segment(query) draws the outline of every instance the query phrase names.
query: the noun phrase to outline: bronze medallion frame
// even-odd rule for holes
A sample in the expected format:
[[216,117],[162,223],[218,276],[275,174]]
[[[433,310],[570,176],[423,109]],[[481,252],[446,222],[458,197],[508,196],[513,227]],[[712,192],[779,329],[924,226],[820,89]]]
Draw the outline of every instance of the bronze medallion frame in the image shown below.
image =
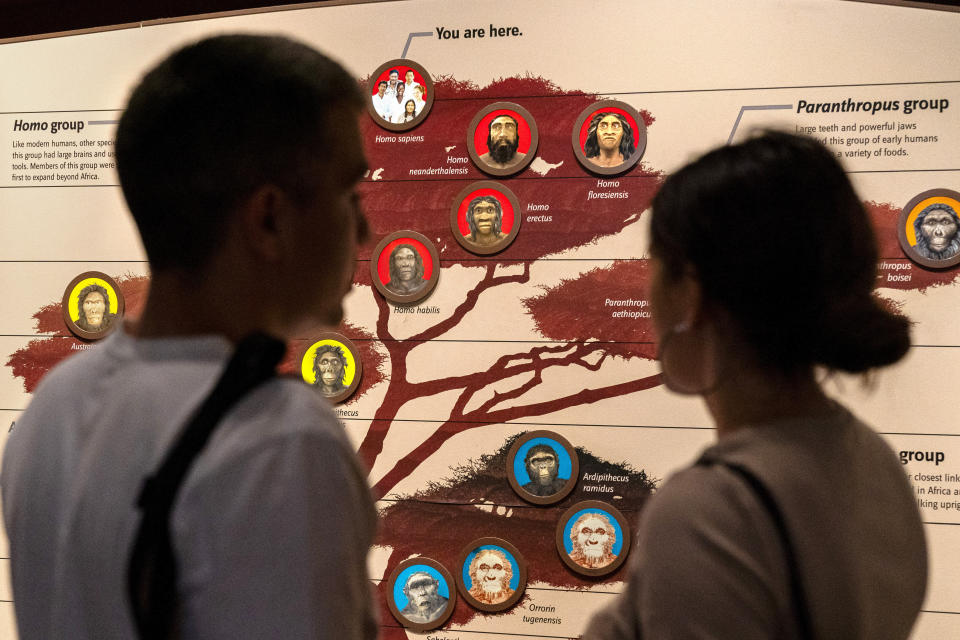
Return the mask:
[[[363,364],[356,346],[349,338],[337,332],[327,331],[316,334],[314,338],[310,340],[308,346],[302,351],[298,360],[302,377],[302,366],[308,352],[318,343],[324,341],[335,341],[340,346],[349,351],[354,361],[356,369],[350,384],[342,391],[328,396],[318,389],[319,393],[332,404],[339,404],[351,397],[358,387],[362,376]],[[304,379],[309,386],[310,382]]]
[[[516,604],[524,593],[527,581],[527,563],[517,548],[509,542],[503,539],[495,537],[483,537],[473,541],[464,547],[458,557],[456,580],[457,587],[464,600],[473,607],[479,610],[487,612],[497,612],[507,610]],[[517,564],[514,575],[518,575],[518,585],[515,591],[504,601],[496,603],[487,603],[479,601],[472,595],[463,578],[464,567],[470,554],[484,546],[491,546],[498,547],[512,555]]]
[[[366,102],[367,110],[373,121],[379,126],[389,131],[400,132],[411,130],[421,124],[428,116],[434,103],[434,81],[430,75],[423,66],[412,60],[401,58],[391,60],[382,64],[373,72],[367,85]],[[427,95],[424,106],[419,115],[409,122],[401,123],[393,123],[385,121],[375,110],[372,100],[374,84],[383,72],[395,67],[406,67],[412,69],[421,75],[426,85]]]
[[[490,175],[502,177],[515,175],[523,171],[533,160],[536,155],[539,141],[539,133],[535,120],[530,112],[518,104],[510,102],[497,102],[486,106],[473,117],[467,129],[467,147],[470,158],[481,171]],[[477,151],[474,139],[476,129],[485,116],[497,110],[511,110],[524,119],[530,131],[531,140],[525,158],[514,166],[503,168],[492,167],[480,159],[481,154]]]
[[[558,552],[562,561],[573,571],[584,576],[596,577],[610,574],[616,571],[624,562],[629,554],[631,543],[631,530],[628,522],[621,512],[608,503],[594,500],[589,500],[576,503],[567,509],[558,521],[556,532],[556,543]],[[613,561],[602,567],[593,568],[585,567],[572,559],[566,550],[564,531],[573,515],[583,510],[592,510],[601,511],[615,520],[620,528],[622,536],[622,544],[620,552]]]
[[930,259],[920,255],[914,247],[908,242],[906,225],[912,213],[921,202],[929,198],[936,197],[948,198],[955,201],[954,212],[960,216],[960,193],[947,189],[939,188],[925,191],[915,196],[902,208],[897,225],[898,240],[901,248],[908,258],[919,265],[936,270],[947,269],[960,263],[960,251],[950,258],[943,260]]
[[[440,265],[439,254],[434,243],[422,234],[409,230],[402,230],[387,235],[379,242],[371,255],[370,265],[372,282],[374,286],[386,299],[399,304],[410,304],[417,303],[427,298],[437,285],[440,273]],[[378,270],[378,265],[381,254],[389,244],[396,240],[410,238],[423,244],[427,249],[433,265],[431,276],[421,290],[408,294],[399,294],[386,288],[386,284],[380,281]]]
[[[432,630],[441,627],[450,617],[454,611],[457,597],[456,583],[448,570],[441,564],[435,560],[425,557],[414,557],[403,561],[395,567],[387,581],[386,598],[388,607],[391,613],[401,625],[414,631],[421,632]],[[449,594],[447,605],[439,617],[429,623],[419,623],[411,621],[402,614],[393,597],[394,588],[398,577],[405,569],[419,565],[424,565],[436,570],[444,578]]]
[[[548,430],[539,430],[528,432],[516,440],[509,450],[506,461],[506,474],[511,487],[521,498],[528,502],[539,505],[555,504],[568,496],[577,485],[580,467],[577,452],[568,440],[559,434]],[[517,454],[526,443],[536,438],[545,438],[553,441],[560,445],[571,459],[571,476],[559,492],[546,496],[538,496],[524,489],[514,473],[514,466]]]
[[[508,248],[513,242],[519,233],[522,217],[519,201],[513,192],[501,183],[493,181],[478,181],[461,190],[452,203],[450,218],[451,230],[458,243],[468,252],[478,255],[489,255],[498,253]],[[489,189],[497,191],[504,199],[508,200],[513,208],[514,214],[513,226],[507,236],[494,245],[484,246],[477,245],[471,242],[460,233],[459,222],[459,208],[468,195],[480,189]]]
[[[85,340],[93,341],[101,339],[109,335],[118,325],[123,316],[125,308],[125,302],[123,294],[117,282],[107,274],[97,271],[88,271],[80,274],[71,280],[67,286],[62,297],[61,305],[62,317],[69,331],[76,336]],[[75,290],[80,282],[90,278],[94,278],[102,280],[108,284],[117,299],[117,310],[114,322],[107,328],[101,331],[90,331],[82,329],[71,319],[69,311],[69,304]],[[109,311],[109,301],[107,301],[107,307],[105,314]]]
[[[647,143],[647,136],[646,125],[639,113],[632,105],[621,101],[613,100],[602,100],[592,104],[581,112],[575,122],[571,135],[571,140],[574,154],[582,166],[587,170],[597,175],[612,176],[624,173],[633,168],[640,160],[644,154]],[[604,167],[597,165],[591,160],[587,158],[579,140],[580,131],[584,123],[597,112],[611,108],[616,108],[627,112],[634,121],[638,129],[638,143],[634,152],[619,165],[612,167]]]

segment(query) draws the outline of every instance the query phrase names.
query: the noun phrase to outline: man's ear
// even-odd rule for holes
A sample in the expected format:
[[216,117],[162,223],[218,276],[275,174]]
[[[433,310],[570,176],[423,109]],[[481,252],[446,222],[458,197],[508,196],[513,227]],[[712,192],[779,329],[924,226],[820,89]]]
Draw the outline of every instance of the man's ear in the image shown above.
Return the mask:
[[240,203],[237,214],[238,230],[245,246],[256,255],[267,262],[277,262],[283,254],[283,232],[287,218],[291,212],[291,204],[286,194],[274,185],[266,184],[259,187]]

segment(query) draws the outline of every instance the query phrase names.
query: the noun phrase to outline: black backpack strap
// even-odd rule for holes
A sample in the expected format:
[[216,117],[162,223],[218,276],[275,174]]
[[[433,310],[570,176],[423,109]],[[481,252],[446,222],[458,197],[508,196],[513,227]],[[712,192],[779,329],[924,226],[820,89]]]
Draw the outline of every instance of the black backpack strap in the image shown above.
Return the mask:
[[174,637],[177,605],[176,590],[176,565],[172,547],[169,520],[179,489],[193,462],[205,446],[216,426],[231,407],[258,385],[276,375],[275,369],[285,352],[285,343],[260,333],[255,333],[241,341],[209,396],[202,402],[191,421],[187,424],[155,473],[145,479],[136,504],[143,513],[128,563],[127,586],[135,624],[140,638],[144,640],[159,640]]
[[790,590],[801,638],[807,640],[814,640],[812,623],[799,568],[786,524],[782,514],[773,496],[762,481],[752,471],[741,465],[726,461],[703,457],[695,463],[700,466],[719,465],[729,469],[742,478],[751,488],[763,505],[774,523],[782,543],[786,559]]

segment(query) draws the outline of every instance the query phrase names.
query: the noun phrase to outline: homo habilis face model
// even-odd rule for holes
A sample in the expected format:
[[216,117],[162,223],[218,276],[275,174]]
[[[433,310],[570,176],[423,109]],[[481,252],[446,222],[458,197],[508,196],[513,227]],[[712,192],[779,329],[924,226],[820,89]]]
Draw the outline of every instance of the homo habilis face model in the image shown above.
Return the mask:
[[448,603],[448,599],[439,593],[439,581],[427,572],[415,572],[409,576],[403,590],[408,600],[407,606],[402,609],[400,613],[411,622],[423,624],[433,622],[442,614]]
[[935,260],[945,260],[955,256],[960,252],[960,218],[952,207],[944,203],[935,203],[925,208],[917,217],[914,222],[917,242],[915,248],[922,257]]
[[518,121],[512,116],[504,114],[496,117],[489,123],[487,143],[488,152],[481,155],[479,160],[497,169],[504,169],[512,167],[518,164],[526,157],[525,153],[518,151],[519,145]]
[[633,130],[628,121],[623,115],[615,112],[601,112],[593,116],[588,127],[587,139],[584,145],[584,154],[592,162],[598,166],[605,167],[615,167],[625,162],[635,150]]
[[548,496],[558,493],[565,485],[567,480],[558,477],[559,465],[557,454],[553,448],[545,444],[537,444],[529,448],[524,460],[525,467],[530,478],[530,482],[522,486],[523,490],[537,496]]
[[585,513],[578,518],[571,529],[570,537],[573,549],[569,557],[585,568],[601,568],[613,562],[616,558],[611,549],[616,542],[616,531],[607,517],[598,513]]
[[469,572],[472,583],[469,593],[478,601],[489,604],[497,604],[505,601],[515,592],[510,587],[510,582],[513,576],[513,569],[511,563],[502,552],[496,549],[484,549],[477,554],[471,562]]
[[347,364],[347,360],[340,346],[328,345],[322,345],[317,349],[314,364],[314,371],[316,375],[315,385],[320,388],[321,392],[328,396],[334,395],[343,391],[346,387],[344,381]]
[[428,283],[424,278],[424,267],[422,258],[413,246],[408,244],[400,244],[393,249],[389,257],[389,264],[390,280],[384,285],[388,290],[398,294],[412,294],[423,288]]

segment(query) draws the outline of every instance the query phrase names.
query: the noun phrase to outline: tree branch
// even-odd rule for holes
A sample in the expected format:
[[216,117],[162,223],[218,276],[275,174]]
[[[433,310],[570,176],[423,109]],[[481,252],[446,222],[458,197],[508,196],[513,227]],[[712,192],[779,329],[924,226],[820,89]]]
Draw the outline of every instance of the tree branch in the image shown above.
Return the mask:
[[420,333],[408,339],[412,341],[426,341],[434,339],[442,335],[460,323],[465,315],[474,308],[481,294],[488,289],[505,284],[514,283],[522,284],[528,282],[530,277],[530,265],[528,261],[524,266],[523,274],[495,277],[496,263],[487,263],[485,275],[478,284],[467,294],[466,298],[454,311],[449,317],[433,326],[426,329]]
[[482,413],[477,410],[464,415],[465,421],[447,420],[426,440],[398,461],[373,487],[373,492],[376,499],[382,498],[402,480],[408,476],[453,436],[471,429],[537,415],[542,415],[578,405],[592,403],[600,400],[645,390],[661,384],[660,374],[654,375],[596,389],[586,389],[568,396],[538,403],[533,403],[499,411]]

